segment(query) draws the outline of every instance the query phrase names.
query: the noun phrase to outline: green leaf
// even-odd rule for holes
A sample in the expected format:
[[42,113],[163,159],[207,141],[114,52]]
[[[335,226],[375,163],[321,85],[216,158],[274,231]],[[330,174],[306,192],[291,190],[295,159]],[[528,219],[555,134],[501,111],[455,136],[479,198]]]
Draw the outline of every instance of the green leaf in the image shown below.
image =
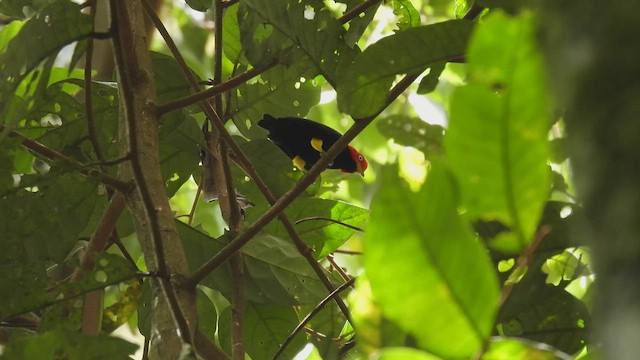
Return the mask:
[[212,3],[212,0],[185,0],[186,4],[193,9],[197,11],[204,12],[208,11],[211,7]]
[[435,157],[442,155],[442,141],[444,134],[444,128],[439,125],[431,125],[418,118],[401,115],[393,115],[380,119],[376,123],[377,128],[384,137],[393,139],[395,143],[405,146],[411,146],[423,152],[427,158]]
[[496,322],[499,334],[504,336],[524,338],[537,342],[548,344],[568,354],[574,354],[585,346],[591,325],[590,316],[585,304],[563,289],[556,286],[544,284],[540,281],[533,283],[529,282],[525,284],[519,283],[515,286],[518,293],[512,294],[501,310]]
[[[0,215],[5,219],[13,220],[0,222],[0,230],[3,235],[0,239],[0,243],[3,249],[0,259],[20,263],[37,264],[36,268],[42,267],[47,259],[58,263],[62,262],[77,241],[79,234],[83,231],[93,212],[94,206],[97,200],[97,182],[77,174],[56,174],[50,173],[46,176],[38,178],[38,192],[22,191],[0,199]],[[61,191],[61,189],[73,189],[73,191]]]
[[393,10],[394,14],[399,17],[397,24],[399,30],[405,30],[420,25],[420,15],[419,13],[409,0],[392,0]]
[[412,193],[406,184],[397,178],[397,169],[389,167],[384,170],[382,184],[384,191],[379,191],[373,201],[371,218],[364,241],[364,265],[371,284],[373,296],[385,315],[415,337],[419,345],[429,352],[445,358],[468,358],[481,349],[483,342],[490,336],[497,307],[498,285],[493,268],[484,248],[474,238],[467,224],[463,222],[457,211],[457,201],[453,181],[441,163],[435,161],[428,175],[426,182],[418,193]]
[[417,349],[407,348],[402,348],[398,347],[396,348],[391,347],[382,349],[378,354],[377,359],[382,360],[439,360],[440,358],[438,357]]
[[[32,16],[38,11],[42,8],[57,0],[3,0],[0,4],[0,13],[5,15],[15,17],[21,19]],[[62,2],[67,0],[58,0],[57,2]]]
[[431,25],[421,26],[402,31],[381,40],[367,48],[349,67],[340,80],[338,88],[338,98],[340,110],[348,113],[356,118],[362,118],[374,114],[383,107],[387,99],[387,94],[396,76],[400,74],[412,74],[419,73],[433,66],[440,66],[441,63],[464,55],[469,37],[473,28],[473,22],[461,20],[453,20]]
[[218,318],[216,309],[212,301],[205,293],[205,292],[198,288],[197,293],[198,324],[201,329],[210,339],[214,339],[217,328],[217,322]]
[[[317,303],[328,294],[326,289],[308,263],[298,252],[291,242],[267,235],[259,235],[243,248],[245,267],[245,295],[248,300],[259,303],[269,303],[281,305],[295,305]],[[183,243],[191,270],[195,270],[218,252],[228,240],[226,235],[218,239],[214,239],[182,223],[176,222]],[[202,284],[219,291],[229,299],[232,285],[229,266],[225,263],[203,280]]]
[[430,67],[429,73],[424,76],[421,81],[418,88],[417,93],[420,94],[427,94],[435,90],[439,82],[439,78],[445,67],[446,63],[444,62],[439,64],[436,64]]
[[[292,222],[296,222],[307,219],[309,220],[296,225],[296,230],[302,238],[314,251],[314,256],[319,259],[328,255],[343,245],[357,230],[325,220],[330,219],[363,229],[369,217],[369,210],[345,203],[333,200],[314,198],[300,198],[285,211]],[[280,226],[275,231],[279,237],[288,237],[284,228]]]
[[504,252],[518,252],[525,248],[533,238],[550,186],[550,176],[547,164],[548,158],[549,101],[542,62],[536,47],[534,22],[530,15],[512,19],[500,13],[492,13],[474,35],[469,54],[470,84],[455,91],[451,104],[451,117],[448,131],[445,137],[445,149],[453,170],[460,184],[463,203],[471,219],[502,222],[510,230],[493,241],[492,245]]
[[[355,46],[372,21],[381,3],[375,3],[357,17],[349,21],[349,27],[344,37],[346,44],[350,47]],[[363,3],[358,0],[343,0],[339,2],[346,4],[347,6],[345,13],[352,10],[357,6]]]
[[500,337],[493,337],[487,350],[483,355],[483,359],[492,360],[510,359],[511,360],[526,360],[530,359],[543,360],[570,360],[574,358],[545,344],[532,342],[523,339]]
[[[22,27],[19,32],[11,41],[4,52],[0,54],[0,114],[3,118],[8,111],[7,105],[14,96],[13,92],[21,83],[24,79],[29,77],[31,73],[38,65],[43,60],[50,56],[55,56],[62,47],[89,35],[92,29],[92,25],[89,16],[82,14],[80,5],[67,1],[58,1],[58,2],[45,7],[34,17],[28,20]],[[5,118],[4,121],[9,123],[17,119]]]
[[475,0],[455,0],[455,14],[456,18],[460,19],[464,17],[469,11],[471,9],[475,2]]
[[223,21],[223,50],[226,57],[233,63],[238,63],[244,51],[242,47],[240,36],[240,30],[238,20],[238,10],[239,6],[231,6],[224,12]]
[[120,338],[103,335],[88,336],[69,331],[51,331],[41,334],[23,337],[17,339],[9,344],[0,358],[3,359],[48,359],[63,358],[71,360],[93,360],[126,359],[135,352],[138,346]]
[[[293,308],[277,306],[268,304],[263,304],[247,303],[245,310],[245,325],[244,330],[246,351],[252,360],[272,359],[274,354],[277,352],[284,341],[297,325],[299,321],[296,313]],[[229,324],[231,323],[231,311],[228,307],[221,315],[220,321],[221,327],[219,334],[221,344],[230,352],[230,348],[231,342]],[[304,347],[306,340],[302,334],[298,334],[280,357],[283,359],[293,359],[298,352]]]

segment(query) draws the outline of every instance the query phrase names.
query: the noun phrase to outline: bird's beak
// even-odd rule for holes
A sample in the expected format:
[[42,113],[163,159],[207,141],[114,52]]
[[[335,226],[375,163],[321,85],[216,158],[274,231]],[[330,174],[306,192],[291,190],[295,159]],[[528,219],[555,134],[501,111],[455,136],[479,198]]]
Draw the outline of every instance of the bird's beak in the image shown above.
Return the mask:
[[365,176],[364,171],[362,171],[360,172],[359,173],[363,178]]

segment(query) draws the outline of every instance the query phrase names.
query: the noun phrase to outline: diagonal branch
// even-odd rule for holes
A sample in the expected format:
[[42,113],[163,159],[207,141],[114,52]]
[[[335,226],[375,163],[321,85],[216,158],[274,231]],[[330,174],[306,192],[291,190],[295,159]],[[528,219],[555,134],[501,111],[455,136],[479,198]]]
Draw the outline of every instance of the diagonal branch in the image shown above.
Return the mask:
[[[132,184],[107,175],[96,169],[88,167],[72,158],[47,147],[39,142],[23,135],[16,131],[11,130],[8,136],[21,139],[21,144],[28,149],[51,160],[55,160],[60,161],[75,168],[78,168],[81,173],[86,176],[96,178],[103,184],[113,189],[126,194],[132,189]],[[5,126],[0,125],[0,130]]]
[[[325,154],[305,175],[297,184],[274,203],[271,208],[246,229],[242,234],[240,234],[222,249],[210,260],[194,273],[188,281],[192,284],[198,283],[223,263],[277,216],[281,214],[309,185],[311,185],[320,174],[348,144],[352,140],[380,113],[378,113],[368,118],[357,120],[354,124]],[[397,98],[419,75],[409,75],[404,78],[391,90],[386,103],[387,106]]]

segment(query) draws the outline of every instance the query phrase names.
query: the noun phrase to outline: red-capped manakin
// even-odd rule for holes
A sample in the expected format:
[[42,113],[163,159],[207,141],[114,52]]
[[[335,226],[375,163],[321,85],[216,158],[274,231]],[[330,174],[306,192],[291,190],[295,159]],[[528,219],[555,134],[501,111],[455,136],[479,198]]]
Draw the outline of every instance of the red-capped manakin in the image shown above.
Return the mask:
[[[292,159],[294,165],[301,170],[309,170],[320,158],[321,154],[329,149],[342,135],[333,129],[325,125],[306,119],[292,117],[278,118],[265,114],[257,124],[269,132],[268,138]],[[368,164],[364,156],[352,147],[348,145],[335,159],[328,168],[341,170],[346,173],[358,173],[364,176],[364,172],[367,168]]]

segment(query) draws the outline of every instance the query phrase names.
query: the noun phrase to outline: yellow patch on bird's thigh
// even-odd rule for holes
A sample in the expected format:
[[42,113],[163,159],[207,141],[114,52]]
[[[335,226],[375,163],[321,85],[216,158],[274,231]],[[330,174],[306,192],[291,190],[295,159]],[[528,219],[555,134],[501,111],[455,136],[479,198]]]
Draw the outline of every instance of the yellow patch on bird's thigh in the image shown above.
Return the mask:
[[297,156],[293,158],[292,162],[295,167],[302,171],[305,171],[305,167],[306,163],[304,159],[303,159],[299,156]]
[[321,139],[316,138],[312,138],[310,142],[312,148],[321,153],[324,152],[323,147],[323,140]]

